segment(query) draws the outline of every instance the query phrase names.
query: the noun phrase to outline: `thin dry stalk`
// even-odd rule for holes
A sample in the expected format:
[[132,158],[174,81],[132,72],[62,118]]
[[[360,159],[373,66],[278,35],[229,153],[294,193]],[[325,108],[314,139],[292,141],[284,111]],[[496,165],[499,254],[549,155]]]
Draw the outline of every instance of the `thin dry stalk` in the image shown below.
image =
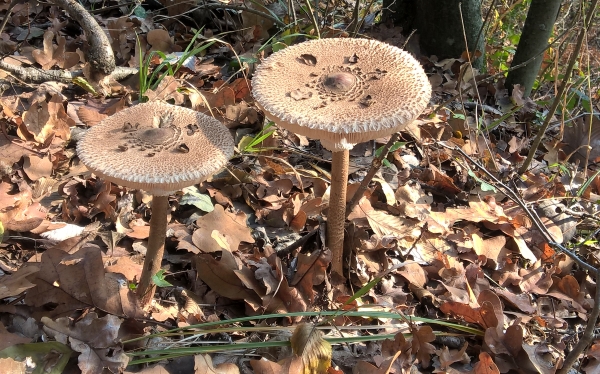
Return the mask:
[[383,148],[380,155],[372,160],[371,167],[366,175],[361,182],[360,186],[354,194],[351,200],[347,205],[346,210],[345,217],[347,218],[351,213],[354,208],[358,203],[364,194],[368,187],[368,186],[375,175],[381,167],[384,159],[386,158],[388,154],[390,149],[399,138],[399,133],[394,133],[390,138]]
[[[575,346],[568,354],[563,364],[562,368],[557,371],[557,374],[568,374],[570,369],[579,358],[580,354],[590,345],[594,337],[594,332],[598,318],[600,315],[600,286],[598,283],[600,279],[600,269],[589,264],[574,253],[562,245],[555,242],[547,228],[534,210],[530,209],[517,193],[503,183],[483,166],[469,156],[461,149],[457,147],[450,147],[444,144],[440,143],[441,146],[451,149],[459,153],[472,164],[474,165],[488,177],[494,186],[502,190],[505,195],[514,202],[521,207],[526,214],[551,247],[564,253],[572,259],[583,269],[587,271],[594,276],[596,283],[596,290],[594,298],[594,306],[588,317],[588,321],[584,332]],[[598,1],[594,0],[595,4]]]

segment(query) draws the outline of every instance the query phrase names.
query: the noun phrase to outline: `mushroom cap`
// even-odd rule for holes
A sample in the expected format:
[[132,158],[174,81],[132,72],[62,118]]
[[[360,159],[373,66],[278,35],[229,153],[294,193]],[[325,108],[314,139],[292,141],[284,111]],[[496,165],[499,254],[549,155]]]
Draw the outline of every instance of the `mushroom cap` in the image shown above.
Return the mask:
[[136,105],[116,113],[89,129],[77,145],[78,156],[87,168],[99,176],[116,184],[136,189],[143,189],[154,195],[167,195],[182,188],[201,182],[224,167],[233,154],[234,144],[228,129],[216,119],[190,109],[156,101]]
[[431,96],[431,85],[420,63],[408,53],[398,48],[376,40],[341,38],[329,38],[309,41],[289,47],[272,54],[259,65],[252,80],[253,94],[258,107],[263,110],[266,116],[280,126],[300,135],[319,139],[326,148],[332,151],[351,149],[355,144],[395,133],[413,121],[426,107]]

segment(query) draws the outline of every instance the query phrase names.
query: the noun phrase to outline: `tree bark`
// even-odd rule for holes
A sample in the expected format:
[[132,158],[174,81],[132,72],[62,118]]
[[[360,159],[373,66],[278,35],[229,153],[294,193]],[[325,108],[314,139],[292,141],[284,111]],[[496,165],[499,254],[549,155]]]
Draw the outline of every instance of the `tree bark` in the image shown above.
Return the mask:
[[[483,23],[481,15],[481,0],[384,0],[384,10],[383,20],[392,21],[396,24],[402,26],[404,34],[416,29],[419,39],[422,55],[435,55],[440,59],[460,57],[467,49],[472,52],[476,50],[484,53],[484,36],[481,31]],[[474,61],[474,66],[479,68],[483,66],[484,58],[480,57]],[[465,34],[467,44],[465,46]]]
[[561,0],[532,0],[518,46],[512,62],[512,66],[520,64],[532,58],[534,59],[523,67],[513,70],[509,72],[505,84],[511,94],[515,84],[520,84],[524,90],[524,98],[529,96],[538,73],[543,59],[543,55],[542,51],[548,47],[548,40],[550,36],[561,5]]

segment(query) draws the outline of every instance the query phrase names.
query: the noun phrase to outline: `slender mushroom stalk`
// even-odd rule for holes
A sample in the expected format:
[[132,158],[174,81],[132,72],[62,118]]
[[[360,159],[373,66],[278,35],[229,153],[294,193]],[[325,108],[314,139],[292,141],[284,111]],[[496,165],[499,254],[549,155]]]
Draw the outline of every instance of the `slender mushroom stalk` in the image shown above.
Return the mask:
[[252,80],[253,93],[257,106],[262,109],[266,116],[280,126],[298,134],[321,140],[322,145],[333,153],[329,209],[327,220],[327,245],[332,251],[332,271],[343,277],[343,245],[348,167],[348,154],[355,144],[390,135],[401,130],[418,116],[428,104],[432,89],[423,68],[411,55],[395,47],[375,40],[340,38],[332,38],[309,41],[289,47],[272,54],[259,65]]
[[164,249],[167,227],[167,219],[169,206],[168,195],[180,189],[202,182],[222,168],[233,154],[234,142],[227,128],[215,119],[193,110],[160,102],[151,102],[137,105],[121,111],[110,117],[88,130],[77,146],[78,158],[96,175],[114,183],[135,189],[142,189],[153,195],[149,242],[140,282],[137,291],[143,305],[147,305],[153,297],[156,286],[150,279],[160,270]]
[[327,228],[327,244],[332,253],[332,271],[343,276],[343,252],[347,187],[349,162],[349,150],[343,150],[336,152],[332,152],[332,166],[331,181]]
[[166,237],[168,210],[169,209],[168,196],[153,196],[152,201],[152,215],[150,223],[150,229],[146,254],[144,261],[142,274],[137,288],[137,292],[141,300],[142,305],[147,305],[151,300],[156,288],[155,284],[151,282],[151,277],[160,270],[164,251]]

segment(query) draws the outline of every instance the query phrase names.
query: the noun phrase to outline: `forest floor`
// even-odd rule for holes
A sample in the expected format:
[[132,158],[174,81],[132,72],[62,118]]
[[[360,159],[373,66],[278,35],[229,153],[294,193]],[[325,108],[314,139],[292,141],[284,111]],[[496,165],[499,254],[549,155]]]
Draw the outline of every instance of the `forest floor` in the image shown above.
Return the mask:
[[[31,83],[16,73],[0,70],[0,367],[19,372],[268,373],[293,373],[311,357],[320,364],[332,358],[327,373],[554,373],[579,339],[595,304],[596,280],[581,264],[600,266],[598,201],[600,197],[599,37],[592,27],[565,96],[528,171],[517,173],[558,89],[576,34],[548,52],[533,97],[524,99],[518,87],[509,96],[503,84],[504,52],[511,50],[500,26],[486,52],[487,73],[473,71],[465,58],[441,60],[416,53],[434,90],[431,102],[422,115],[401,134],[369,188],[347,219],[345,245],[350,265],[343,281],[329,275],[331,254],[324,245],[324,227],[329,197],[331,154],[316,141],[272,126],[263,130],[264,117],[253,101],[250,79],[257,64],[272,51],[315,35],[308,20],[269,39],[273,22],[249,12],[215,9],[195,10],[184,2],[165,8],[151,2],[142,9],[114,2],[85,4],[108,34],[118,66],[168,72],[162,77],[137,75],[92,88],[82,79]],[[163,274],[154,279],[159,287],[150,305],[142,308],[135,294],[148,241],[152,198],[143,191],[129,189],[98,179],[79,161],[75,147],[84,130],[141,99],[151,100],[162,100],[210,114],[226,125],[235,139],[236,153],[222,173],[169,197],[170,210]],[[68,71],[81,70],[86,62],[82,49],[87,42],[77,23],[48,3],[22,2],[8,12],[10,1],[0,0],[0,19],[9,19],[0,36],[1,61],[16,67]],[[387,138],[357,145],[350,153],[349,198],[353,195]],[[374,23],[376,13],[368,13],[362,34],[403,48],[407,41],[398,28]],[[600,339],[594,340],[577,364],[578,372],[600,373]],[[333,347],[331,353],[318,333],[312,342],[298,343],[298,336],[320,330]],[[321,27],[321,37],[348,36],[341,25]],[[177,66],[177,61],[190,45],[203,50]],[[255,6],[256,11],[278,15],[278,9]],[[213,36],[223,42],[208,45]]]

